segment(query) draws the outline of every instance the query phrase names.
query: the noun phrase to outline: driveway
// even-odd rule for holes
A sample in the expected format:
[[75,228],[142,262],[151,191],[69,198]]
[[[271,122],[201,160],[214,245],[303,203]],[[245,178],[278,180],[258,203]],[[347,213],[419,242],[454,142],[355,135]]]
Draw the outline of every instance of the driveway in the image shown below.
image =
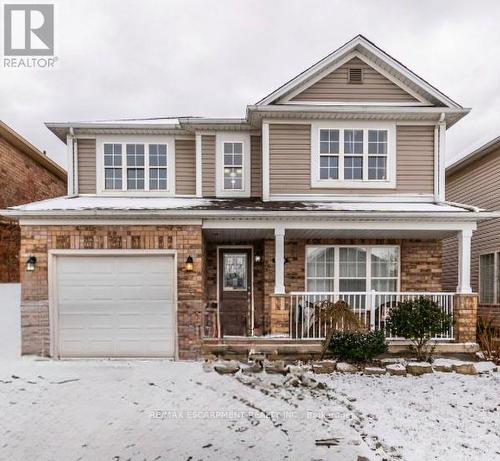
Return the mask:
[[[200,363],[157,361],[50,361],[26,359],[0,361],[0,459],[19,460],[206,460],[276,460],[280,459],[301,460],[337,459],[357,460],[359,455],[371,459],[403,459],[418,460],[434,458],[442,460],[492,459],[499,454],[500,426],[498,392],[500,381],[497,373],[478,377],[439,373],[421,377],[376,377],[357,375],[322,376],[326,389],[284,387],[284,378],[276,375],[226,376],[204,371]],[[331,439],[331,446],[316,446],[317,439]]]

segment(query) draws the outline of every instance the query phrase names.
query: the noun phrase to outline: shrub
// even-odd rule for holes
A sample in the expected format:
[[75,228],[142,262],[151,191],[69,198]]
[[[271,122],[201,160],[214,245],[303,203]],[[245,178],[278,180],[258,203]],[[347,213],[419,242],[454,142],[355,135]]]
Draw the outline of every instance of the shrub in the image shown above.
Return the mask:
[[428,353],[428,357],[425,357],[426,346],[432,337],[446,333],[451,326],[452,319],[450,315],[442,311],[438,305],[430,299],[421,296],[416,299],[400,302],[396,307],[391,310],[386,320],[386,326],[393,336],[406,338],[412,342],[411,350],[415,352],[419,361],[431,357],[433,349]]
[[334,356],[340,359],[357,362],[370,360],[374,357],[387,351],[387,346],[383,331],[374,331],[365,333],[352,331],[353,332],[337,332],[333,334],[329,344],[329,348],[332,352]]

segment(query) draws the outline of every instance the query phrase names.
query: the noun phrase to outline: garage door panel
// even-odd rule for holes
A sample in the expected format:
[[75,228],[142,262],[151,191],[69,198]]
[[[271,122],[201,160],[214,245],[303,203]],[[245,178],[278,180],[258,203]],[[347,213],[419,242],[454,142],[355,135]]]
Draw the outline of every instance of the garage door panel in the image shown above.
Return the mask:
[[60,355],[68,357],[83,357],[87,356],[104,357],[108,356],[135,357],[165,357],[174,355],[175,319],[174,258],[170,256],[100,256],[57,256],[57,274],[58,322]]

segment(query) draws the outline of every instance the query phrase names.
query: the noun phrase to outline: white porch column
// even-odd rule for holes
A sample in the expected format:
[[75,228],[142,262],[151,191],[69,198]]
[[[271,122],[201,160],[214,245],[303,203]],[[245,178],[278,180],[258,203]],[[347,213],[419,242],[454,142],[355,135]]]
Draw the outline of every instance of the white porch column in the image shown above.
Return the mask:
[[275,294],[285,294],[284,275],[284,266],[285,262],[284,249],[284,242],[285,230],[283,225],[279,225],[275,227]]
[[458,280],[457,293],[472,293],[470,282],[471,266],[471,247],[472,229],[464,229],[458,232]]

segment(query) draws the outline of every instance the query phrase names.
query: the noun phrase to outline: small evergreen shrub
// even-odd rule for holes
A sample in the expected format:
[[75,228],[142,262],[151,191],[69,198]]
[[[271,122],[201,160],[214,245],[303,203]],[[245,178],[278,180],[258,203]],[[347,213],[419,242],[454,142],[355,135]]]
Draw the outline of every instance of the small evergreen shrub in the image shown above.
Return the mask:
[[432,347],[426,358],[426,351],[428,342],[434,337],[447,332],[452,324],[452,317],[441,310],[437,303],[428,298],[421,296],[416,299],[401,302],[391,310],[386,320],[386,328],[393,336],[402,337],[411,341],[412,343],[411,349],[416,353],[418,360],[431,359],[433,349]]
[[361,362],[373,359],[374,357],[387,351],[388,350],[383,331],[374,331],[370,332],[337,332],[333,334],[329,344],[329,348],[335,357],[341,360],[357,362]]

